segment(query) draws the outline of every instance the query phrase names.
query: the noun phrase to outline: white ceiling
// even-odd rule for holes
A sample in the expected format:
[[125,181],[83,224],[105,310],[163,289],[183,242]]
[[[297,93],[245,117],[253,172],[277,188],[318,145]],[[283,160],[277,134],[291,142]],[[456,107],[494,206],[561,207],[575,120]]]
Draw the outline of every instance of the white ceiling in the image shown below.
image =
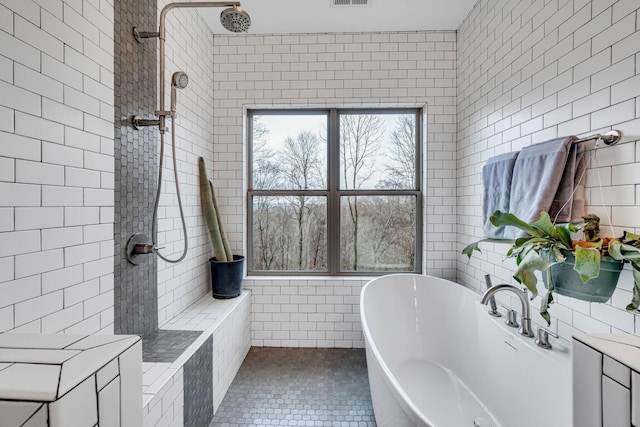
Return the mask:
[[[473,7],[477,0],[369,0],[366,6],[332,6],[333,0],[240,0],[243,9],[249,13],[252,23],[248,34],[313,33],[359,32],[438,30],[456,30]],[[199,12],[209,24],[215,34],[231,34],[219,24],[219,15],[222,9],[214,8],[200,8]]]

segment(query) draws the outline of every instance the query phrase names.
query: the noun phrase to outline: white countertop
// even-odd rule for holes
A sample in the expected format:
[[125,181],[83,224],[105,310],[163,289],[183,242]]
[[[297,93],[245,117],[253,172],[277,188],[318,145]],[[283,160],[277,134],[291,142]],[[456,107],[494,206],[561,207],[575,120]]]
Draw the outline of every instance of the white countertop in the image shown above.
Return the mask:
[[633,334],[585,334],[575,335],[573,338],[607,355],[634,370],[640,373],[640,337]]

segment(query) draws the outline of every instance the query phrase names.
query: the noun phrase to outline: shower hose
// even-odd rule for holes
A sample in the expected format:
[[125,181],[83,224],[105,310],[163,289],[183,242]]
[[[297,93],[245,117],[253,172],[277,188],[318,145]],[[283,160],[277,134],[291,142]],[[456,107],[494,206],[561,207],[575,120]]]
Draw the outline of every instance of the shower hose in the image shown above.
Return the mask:
[[[188,241],[186,225],[179,186],[175,142],[175,117],[171,114],[171,135],[172,155],[174,175],[177,199],[181,218],[184,241],[184,248],[181,256],[176,259],[170,259],[162,255],[156,247],[153,243],[154,251],[159,258],[168,263],[177,263],[183,260],[186,256],[188,249]],[[159,202],[161,193],[164,157],[165,136],[164,138],[165,131],[161,127],[160,132],[160,153],[157,192],[155,200],[152,223],[152,239],[157,240],[157,222]]]

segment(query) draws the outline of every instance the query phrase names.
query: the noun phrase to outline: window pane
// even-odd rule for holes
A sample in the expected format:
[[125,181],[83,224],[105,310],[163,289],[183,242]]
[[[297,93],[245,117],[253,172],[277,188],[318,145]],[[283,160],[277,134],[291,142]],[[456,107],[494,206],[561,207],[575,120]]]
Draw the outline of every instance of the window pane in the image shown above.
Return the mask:
[[375,189],[416,189],[416,114],[383,114],[341,113],[340,118],[340,188],[344,190]]
[[290,196],[286,197],[268,196],[254,196],[252,200],[253,218],[253,270],[272,271],[327,271],[327,210],[325,197],[305,196]]
[[327,130],[327,114],[261,115],[257,114],[253,116],[252,155],[253,189],[261,190],[272,189],[303,190],[321,190],[327,188],[327,162],[326,158],[327,148],[326,136]]
[[415,243],[416,198],[412,196],[350,196],[341,198],[341,227],[340,231],[341,251],[341,271],[414,271],[416,263]]

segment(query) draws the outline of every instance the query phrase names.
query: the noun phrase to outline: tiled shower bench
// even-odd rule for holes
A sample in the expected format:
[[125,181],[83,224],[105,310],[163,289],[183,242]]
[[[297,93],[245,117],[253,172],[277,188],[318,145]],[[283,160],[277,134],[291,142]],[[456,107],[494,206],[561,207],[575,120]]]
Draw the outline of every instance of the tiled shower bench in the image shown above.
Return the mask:
[[210,294],[203,297],[163,325],[155,337],[143,341],[142,385],[143,391],[143,427],[166,426],[187,426],[208,425],[224,396],[250,348],[251,294],[250,290],[244,290],[239,297],[227,300],[213,299]]
[[97,335],[83,336],[59,334],[0,334],[0,427],[83,427],[198,426],[208,425],[250,348],[251,292],[246,290],[239,297],[227,300],[216,300],[206,295],[165,324],[154,338],[142,340],[136,335]]

